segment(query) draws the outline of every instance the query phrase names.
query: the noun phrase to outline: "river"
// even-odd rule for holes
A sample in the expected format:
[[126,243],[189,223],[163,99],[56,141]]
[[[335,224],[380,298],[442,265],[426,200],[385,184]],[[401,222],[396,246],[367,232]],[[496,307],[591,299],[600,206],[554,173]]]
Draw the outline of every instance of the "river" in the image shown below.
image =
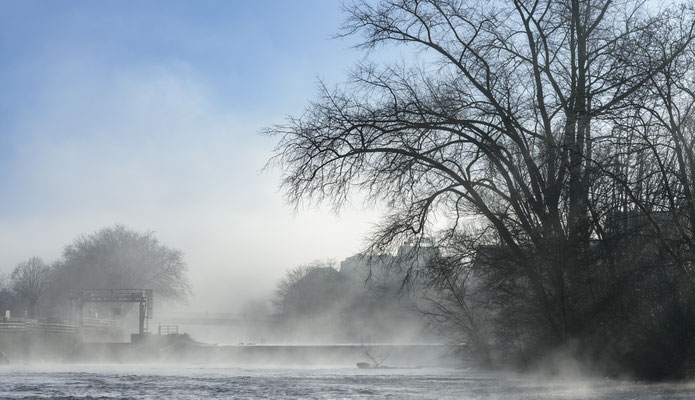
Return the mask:
[[16,365],[0,366],[0,398],[7,399],[51,398],[56,399],[248,399],[507,399],[511,400],[534,399],[610,399],[614,400],[661,399],[689,399],[695,397],[695,383],[665,384],[644,384],[627,381],[582,378],[548,379],[512,374],[478,372],[467,370],[441,368],[366,370],[354,368],[264,368],[245,369],[236,367],[201,365],[142,365],[45,364],[41,365]]

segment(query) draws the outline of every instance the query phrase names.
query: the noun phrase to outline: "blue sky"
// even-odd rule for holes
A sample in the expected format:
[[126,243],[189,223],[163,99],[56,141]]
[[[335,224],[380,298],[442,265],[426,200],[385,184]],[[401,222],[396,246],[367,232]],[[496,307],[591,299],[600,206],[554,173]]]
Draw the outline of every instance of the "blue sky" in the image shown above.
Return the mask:
[[318,258],[344,258],[359,250],[364,234],[377,214],[356,207],[336,216],[323,209],[307,210],[293,217],[277,189],[279,172],[259,173],[272,151],[274,140],[257,134],[261,128],[300,113],[316,93],[317,77],[336,84],[344,80],[348,69],[363,56],[346,40],[331,39],[343,19],[339,1],[45,1],[0,1],[0,219],[0,273],[8,273],[18,262],[35,255],[52,262],[75,236],[118,223],[140,230],[154,230],[163,242],[186,252],[196,295],[190,308],[224,310],[235,292],[234,304],[269,293],[284,269]]

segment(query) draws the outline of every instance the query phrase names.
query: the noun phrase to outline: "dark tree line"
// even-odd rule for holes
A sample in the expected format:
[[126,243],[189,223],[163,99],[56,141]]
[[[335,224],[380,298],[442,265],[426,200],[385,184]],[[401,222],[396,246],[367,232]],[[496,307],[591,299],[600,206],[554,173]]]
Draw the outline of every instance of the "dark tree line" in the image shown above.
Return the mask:
[[[386,204],[392,210],[372,237],[372,252],[379,253],[406,241],[436,235],[443,251],[439,262],[419,271],[429,283],[433,317],[455,325],[481,359],[491,362],[499,358],[527,365],[570,343],[582,360],[625,368],[648,379],[682,375],[695,358],[693,265],[695,224],[694,84],[693,79],[695,9],[688,3],[650,10],[643,2],[600,0],[512,0],[497,2],[450,0],[395,0],[348,5],[344,34],[362,35],[361,47],[373,52],[387,45],[401,46],[417,55],[408,62],[381,65],[363,64],[357,67],[350,83],[342,88],[325,88],[302,116],[267,130],[280,137],[275,159],[284,168],[283,186],[289,202],[328,201],[338,208],[357,189],[367,194],[368,201]],[[433,233],[432,217],[444,215],[450,226]]]
[[[399,294],[402,277],[387,268],[394,262],[398,262],[397,257],[382,257],[380,263],[358,254],[342,262],[338,270],[333,261],[317,261],[288,270],[277,284],[274,302],[276,308],[278,320],[281,324],[286,340],[310,340],[331,343],[359,343],[366,338],[382,342],[420,339],[422,335],[420,317]],[[367,283],[365,279],[372,267],[372,279]]]

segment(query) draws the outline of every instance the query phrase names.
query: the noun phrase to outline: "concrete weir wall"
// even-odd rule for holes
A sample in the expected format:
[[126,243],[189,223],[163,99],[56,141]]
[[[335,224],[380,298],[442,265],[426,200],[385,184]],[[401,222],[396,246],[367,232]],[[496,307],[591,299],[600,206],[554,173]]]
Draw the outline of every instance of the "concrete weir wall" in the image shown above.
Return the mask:
[[63,333],[49,332],[34,330],[29,330],[23,331],[18,330],[14,331],[0,331],[0,351],[12,362],[59,362],[64,360],[73,350],[78,345],[75,333]]
[[11,362],[121,363],[173,363],[222,364],[243,367],[259,367],[272,366],[283,367],[320,365],[353,367],[359,362],[373,363],[374,359],[387,366],[412,368],[422,366],[452,365],[453,361],[444,357],[449,347],[440,345],[271,345],[219,346],[200,344],[189,339],[187,335],[149,335],[133,343],[86,343],[79,340],[76,334],[37,332],[0,332],[0,349]]
[[368,346],[356,345],[258,345],[236,346],[216,346],[193,344],[173,335],[167,336],[151,336],[142,342],[130,344],[114,344],[84,343],[72,356],[72,361],[79,362],[156,362],[216,364],[226,364],[243,367],[282,366],[301,366],[322,365],[354,367],[358,362],[373,362],[368,353],[385,365],[397,367],[407,367],[453,365],[454,361],[445,357],[449,347],[441,345],[372,345]]

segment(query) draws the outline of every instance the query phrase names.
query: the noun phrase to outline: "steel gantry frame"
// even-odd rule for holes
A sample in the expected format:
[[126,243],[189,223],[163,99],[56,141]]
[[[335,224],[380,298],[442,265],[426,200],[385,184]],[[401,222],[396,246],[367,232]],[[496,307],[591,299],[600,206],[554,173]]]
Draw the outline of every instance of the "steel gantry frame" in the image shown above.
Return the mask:
[[73,312],[77,313],[78,324],[81,330],[84,324],[83,308],[85,303],[102,302],[125,303],[139,303],[139,335],[146,333],[148,329],[148,320],[152,318],[153,314],[153,289],[69,289],[70,307],[70,322],[73,323]]

